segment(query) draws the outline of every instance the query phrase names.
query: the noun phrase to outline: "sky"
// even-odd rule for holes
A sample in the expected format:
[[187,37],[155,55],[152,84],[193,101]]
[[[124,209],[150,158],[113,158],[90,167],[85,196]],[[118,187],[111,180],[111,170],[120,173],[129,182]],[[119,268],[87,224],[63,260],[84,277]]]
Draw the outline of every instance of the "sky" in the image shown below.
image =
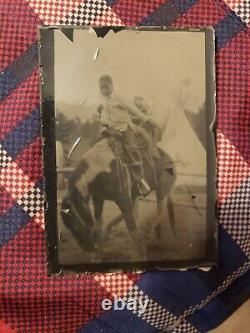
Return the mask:
[[[192,33],[188,32],[146,32],[122,31],[116,34],[112,31],[103,38],[97,38],[95,34],[80,30],[75,30],[73,44],[61,31],[55,31],[55,71],[56,83],[55,88],[57,101],[71,104],[91,106],[97,103],[99,97],[98,80],[101,75],[108,74],[113,77],[115,91],[119,94],[131,99],[136,95],[143,96],[152,107],[156,103],[171,109],[175,104],[176,96],[184,82],[185,90],[189,97],[187,106],[195,112],[205,97],[205,73],[204,34],[199,32]],[[92,61],[97,49],[99,50],[97,60]]]
[[[164,31],[160,32],[148,31],[144,32],[124,31],[115,34],[112,30],[103,38],[97,38],[95,33],[78,29],[74,31],[74,39],[72,43],[60,30],[55,30],[55,97],[57,108],[64,112],[69,117],[77,115],[84,120],[92,116],[100,102],[100,95],[98,87],[99,77],[104,74],[112,75],[114,85],[114,92],[131,100],[136,96],[142,96],[151,108],[154,120],[160,124],[167,120],[167,127],[163,137],[162,146],[176,159],[180,160],[178,168],[184,173],[206,175],[206,155],[204,150],[192,130],[184,114],[184,109],[196,113],[205,101],[205,37],[203,32],[186,32]],[[74,105],[71,111],[69,105]]]

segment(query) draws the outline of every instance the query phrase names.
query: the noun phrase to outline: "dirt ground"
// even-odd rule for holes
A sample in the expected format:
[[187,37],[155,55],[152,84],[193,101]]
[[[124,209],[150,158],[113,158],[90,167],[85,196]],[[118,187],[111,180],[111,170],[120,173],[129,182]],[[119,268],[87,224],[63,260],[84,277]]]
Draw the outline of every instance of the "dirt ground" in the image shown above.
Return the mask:
[[[162,223],[162,228],[159,242],[155,240],[152,230],[157,221],[157,215],[155,197],[153,193],[144,200],[139,200],[137,225],[142,239],[146,247],[149,260],[167,260],[196,259],[202,257],[204,252],[206,221],[206,202],[205,189],[189,186],[189,188],[174,188],[171,193],[171,199],[174,207],[176,228],[176,236],[174,236],[167,217]],[[101,259],[102,262],[128,261],[136,261],[141,260],[137,247],[130,238],[129,233],[124,220],[113,228],[108,238],[104,244]],[[59,260],[61,264],[72,264],[87,263],[93,260],[93,256],[91,256],[80,248],[69,230],[64,225],[61,220],[59,213],[58,215],[59,253]],[[118,209],[114,203],[106,201],[104,208],[104,228],[109,221],[120,213]],[[62,197],[63,193],[59,193],[59,205]]]

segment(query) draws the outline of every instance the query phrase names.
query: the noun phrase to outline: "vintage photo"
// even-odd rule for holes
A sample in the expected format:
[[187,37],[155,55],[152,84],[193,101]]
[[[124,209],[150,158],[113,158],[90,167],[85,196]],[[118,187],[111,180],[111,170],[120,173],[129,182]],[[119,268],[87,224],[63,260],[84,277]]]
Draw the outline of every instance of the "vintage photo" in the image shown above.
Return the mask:
[[40,52],[44,154],[44,162],[46,201],[46,222],[49,268],[50,272],[67,271],[102,271],[188,268],[216,265],[217,235],[216,214],[215,210],[216,184],[215,151],[213,130],[215,118],[214,36],[212,28],[197,30],[179,30],[159,28],[94,28],[41,27],[40,32]]

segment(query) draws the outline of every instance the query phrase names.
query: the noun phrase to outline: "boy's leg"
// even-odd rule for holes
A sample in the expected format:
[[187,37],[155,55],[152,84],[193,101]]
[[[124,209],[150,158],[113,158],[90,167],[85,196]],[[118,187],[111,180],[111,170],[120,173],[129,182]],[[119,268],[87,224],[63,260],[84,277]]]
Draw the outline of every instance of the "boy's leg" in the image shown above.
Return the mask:
[[139,191],[141,195],[145,195],[149,193],[150,189],[146,181],[143,176],[143,166],[142,155],[138,147],[136,136],[134,132],[134,131],[129,128],[127,130],[122,132],[125,143],[126,149],[129,157],[131,161],[131,166],[132,176],[135,182],[137,183]]
[[131,166],[135,172],[136,174],[135,176],[139,182],[143,175],[142,172],[142,159],[141,152],[139,151],[134,132],[130,129],[126,129],[128,130],[122,132],[124,141],[128,156],[129,156],[131,162]]

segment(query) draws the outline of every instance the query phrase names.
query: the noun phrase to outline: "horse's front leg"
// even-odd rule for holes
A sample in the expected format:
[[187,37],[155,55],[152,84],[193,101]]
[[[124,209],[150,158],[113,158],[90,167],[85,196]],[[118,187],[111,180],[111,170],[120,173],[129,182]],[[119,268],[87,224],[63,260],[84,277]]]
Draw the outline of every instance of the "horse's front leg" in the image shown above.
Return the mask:
[[157,242],[159,241],[161,236],[162,230],[162,225],[164,221],[164,220],[168,220],[168,212],[166,208],[167,206],[167,202],[168,198],[167,197],[161,198],[159,198],[157,193],[156,192],[157,202],[157,217],[156,222],[153,227],[153,232],[156,243]]
[[95,219],[95,223],[96,221],[94,232],[93,239],[96,244],[97,252],[97,253],[101,254],[102,250],[103,240],[103,216],[102,218],[104,202],[103,198],[95,196],[93,196],[94,211]]
[[[120,223],[124,218],[122,213],[114,218],[108,223],[106,227],[103,231],[103,239],[106,240],[110,234],[113,228]],[[138,216],[139,200],[138,198],[134,198],[133,201],[133,211],[134,219],[136,220]]]
[[139,199],[137,196],[135,199],[134,197],[133,204],[133,211],[134,219],[137,220],[139,211]]

